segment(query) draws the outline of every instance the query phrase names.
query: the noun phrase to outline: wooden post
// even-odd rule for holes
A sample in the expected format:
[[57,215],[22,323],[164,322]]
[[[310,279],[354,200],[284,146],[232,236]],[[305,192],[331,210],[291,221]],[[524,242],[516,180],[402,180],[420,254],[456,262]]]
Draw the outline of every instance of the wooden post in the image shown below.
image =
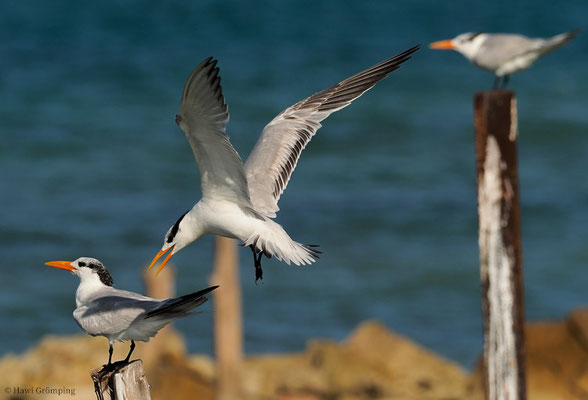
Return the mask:
[[242,396],[241,373],[242,357],[243,359],[241,294],[238,264],[238,255],[235,240],[229,238],[217,236],[215,240],[215,253],[214,272],[210,284],[221,286],[214,293],[214,329],[216,361],[216,377],[215,400],[239,400]]
[[524,400],[526,396],[524,353],[524,318],[519,190],[517,166],[517,111],[515,94],[511,91],[497,90],[488,92],[476,93],[474,97],[476,158],[478,189],[479,235],[482,305],[484,321],[484,357],[486,398],[490,400],[505,399]]
[[142,360],[135,360],[128,363],[122,362],[115,363],[114,367],[111,371],[104,373],[101,368],[91,371],[91,376],[94,384],[97,400],[151,400],[150,387],[144,372]]

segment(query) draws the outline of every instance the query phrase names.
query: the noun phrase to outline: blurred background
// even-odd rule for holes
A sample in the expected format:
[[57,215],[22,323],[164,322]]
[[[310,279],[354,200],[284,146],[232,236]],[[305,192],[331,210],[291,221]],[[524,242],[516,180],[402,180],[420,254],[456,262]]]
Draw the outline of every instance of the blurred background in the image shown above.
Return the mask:
[[[582,0],[555,3],[547,1],[442,2],[410,1],[228,1],[168,2],[109,1],[93,3],[26,1],[0,2],[0,203],[3,212],[0,221],[0,354],[23,352],[44,335],[80,332],[71,315],[78,279],[42,265],[46,261],[90,256],[100,259],[111,270],[116,287],[142,292],[141,272],[159,249],[168,227],[200,197],[198,172],[190,148],[174,120],[184,82],[193,68],[208,55],[219,59],[224,93],[231,115],[228,132],[235,147],[245,159],[265,124],[291,104],[418,43],[424,46],[412,59],[343,111],[330,117],[306,149],[282,199],[277,219],[297,242],[320,244],[325,256],[311,267],[294,267],[272,260],[264,260],[264,283],[256,286],[250,250],[240,249],[246,348],[248,354],[302,350],[306,341],[317,336],[342,340],[359,322],[373,318],[471,369],[482,347],[472,111],[472,93],[492,88],[493,76],[476,68],[455,52],[430,52],[428,43],[469,31],[512,32],[546,37],[587,25],[588,3]],[[583,32],[568,45],[538,61],[532,68],[512,77],[510,87],[517,91],[519,110],[519,160],[522,209],[526,315],[529,320],[555,319],[588,302],[588,178],[588,32]],[[212,270],[212,237],[204,238],[175,256],[179,295],[206,287]],[[206,313],[177,323],[192,353],[212,353],[211,305]]]

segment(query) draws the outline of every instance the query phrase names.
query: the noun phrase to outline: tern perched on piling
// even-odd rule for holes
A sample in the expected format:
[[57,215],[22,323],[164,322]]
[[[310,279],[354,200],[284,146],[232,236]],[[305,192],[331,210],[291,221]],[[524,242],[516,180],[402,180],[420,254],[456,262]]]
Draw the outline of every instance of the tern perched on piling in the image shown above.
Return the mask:
[[566,44],[578,34],[581,30],[576,30],[564,33],[548,38],[530,38],[517,34],[462,33],[453,39],[438,41],[430,44],[431,49],[451,49],[460,53],[475,65],[495,74],[494,89],[498,88],[501,80],[503,89],[507,85],[510,75],[531,66],[538,58]]
[[104,265],[97,259],[86,257],[81,257],[72,262],[66,261],[49,261],[45,265],[70,271],[81,279],[76,292],[76,308],[73,313],[74,319],[83,330],[92,336],[105,336],[109,341],[109,357],[107,367],[112,365],[113,342],[118,341],[131,341],[130,350],[124,361],[128,362],[135,347],[135,341],[147,341],[166,325],[178,319],[191,315],[190,311],[204,303],[207,299],[205,295],[219,286],[214,286],[183,296],[161,300],[152,298],[128,291],[113,288],[113,279]]
[[254,260],[256,281],[262,279],[261,256],[274,257],[289,264],[302,265],[314,263],[320,254],[315,245],[305,245],[292,240],[281,226],[272,220],[279,209],[278,202],[295,168],[302,151],[321,126],[321,122],[331,114],[347,106],[410,58],[420,46],[416,46],[297,103],[278,114],[263,130],[245,165],[231,144],[226,132],[229,115],[220,84],[219,70],[216,59],[208,58],[195,68],[186,82],[181,99],[180,112],[176,117],[176,122],[184,132],[195,156],[200,173],[202,198],[193,208],[181,216],[165,235],[163,246],[150,264],[149,269],[165,254],[169,252],[159,268],[158,273],[173,255],[202,236],[212,234],[238,239],[252,250]]

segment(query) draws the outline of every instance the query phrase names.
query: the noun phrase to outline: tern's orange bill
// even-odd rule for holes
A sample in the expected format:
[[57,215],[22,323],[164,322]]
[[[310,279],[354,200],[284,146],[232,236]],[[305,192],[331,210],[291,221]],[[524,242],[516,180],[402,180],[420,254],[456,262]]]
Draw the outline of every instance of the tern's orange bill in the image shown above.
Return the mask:
[[70,261],[53,261],[49,262],[46,262],[45,265],[46,265],[57,268],[64,269],[69,271],[73,271],[77,269],[77,268],[72,265]]
[[175,245],[172,246],[164,250],[163,249],[159,251],[152,261],[148,268],[149,271],[153,266],[163,255],[169,251],[169,253],[165,259],[162,262],[159,268],[156,273],[156,275],[164,268],[167,263],[171,258],[173,254],[173,250],[175,246]]
[[429,46],[432,49],[455,49],[455,47],[452,43],[451,40],[441,40],[443,41],[439,41],[431,43]]

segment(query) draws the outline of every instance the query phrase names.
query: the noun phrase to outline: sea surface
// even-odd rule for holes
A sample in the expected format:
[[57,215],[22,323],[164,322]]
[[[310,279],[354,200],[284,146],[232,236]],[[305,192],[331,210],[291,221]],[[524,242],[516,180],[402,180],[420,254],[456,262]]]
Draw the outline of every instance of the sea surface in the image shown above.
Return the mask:
[[[514,32],[543,37],[586,26],[588,4],[585,0],[551,1],[438,2],[414,1],[113,1],[89,2],[24,0],[0,2],[0,354],[23,352],[46,334],[71,334],[81,332],[72,318],[77,277],[45,266],[44,261],[91,256],[104,261],[119,288],[143,292],[141,273],[161,246],[165,232],[200,196],[198,171],[186,139],[174,122],[184,82],[193,68],[208,55],[218,58],[224,94],[232,116],[227,130],[236,149],[246,158],[265,124],[287,106],[419,43],[424,47],[409,61],[349,107],[329,117],[305,151],[281,200],[278,220],[296,241],[320,244],[325,256],[311,267],[288,266],[272,259],[264,261],[264,284],[255,285],[250,249],[240,249],[246,352],[252,353],[301,351],[309,339],[318,337],[342,340],[362,321],[373,318],[470,369],[475,363],[482,346],[472,99],[473,92],[490,89],[494,77],[470,64],[458,53],[429,50],[426,44],[468,31]],[[532,68],[512,77],[511,88],[517,92],[520,134],[519,149],[526,315],[528,320],[562,319],[572,308],[588,305],[588,34],[585,29],[572,43],[538,61]],[[203,238],[174,257],[179,295],[208,286],[212,265],[212,237]],[[189,352],[212,354],[211,303],[207,303],[203,313],[175,324],[187,339]]]

